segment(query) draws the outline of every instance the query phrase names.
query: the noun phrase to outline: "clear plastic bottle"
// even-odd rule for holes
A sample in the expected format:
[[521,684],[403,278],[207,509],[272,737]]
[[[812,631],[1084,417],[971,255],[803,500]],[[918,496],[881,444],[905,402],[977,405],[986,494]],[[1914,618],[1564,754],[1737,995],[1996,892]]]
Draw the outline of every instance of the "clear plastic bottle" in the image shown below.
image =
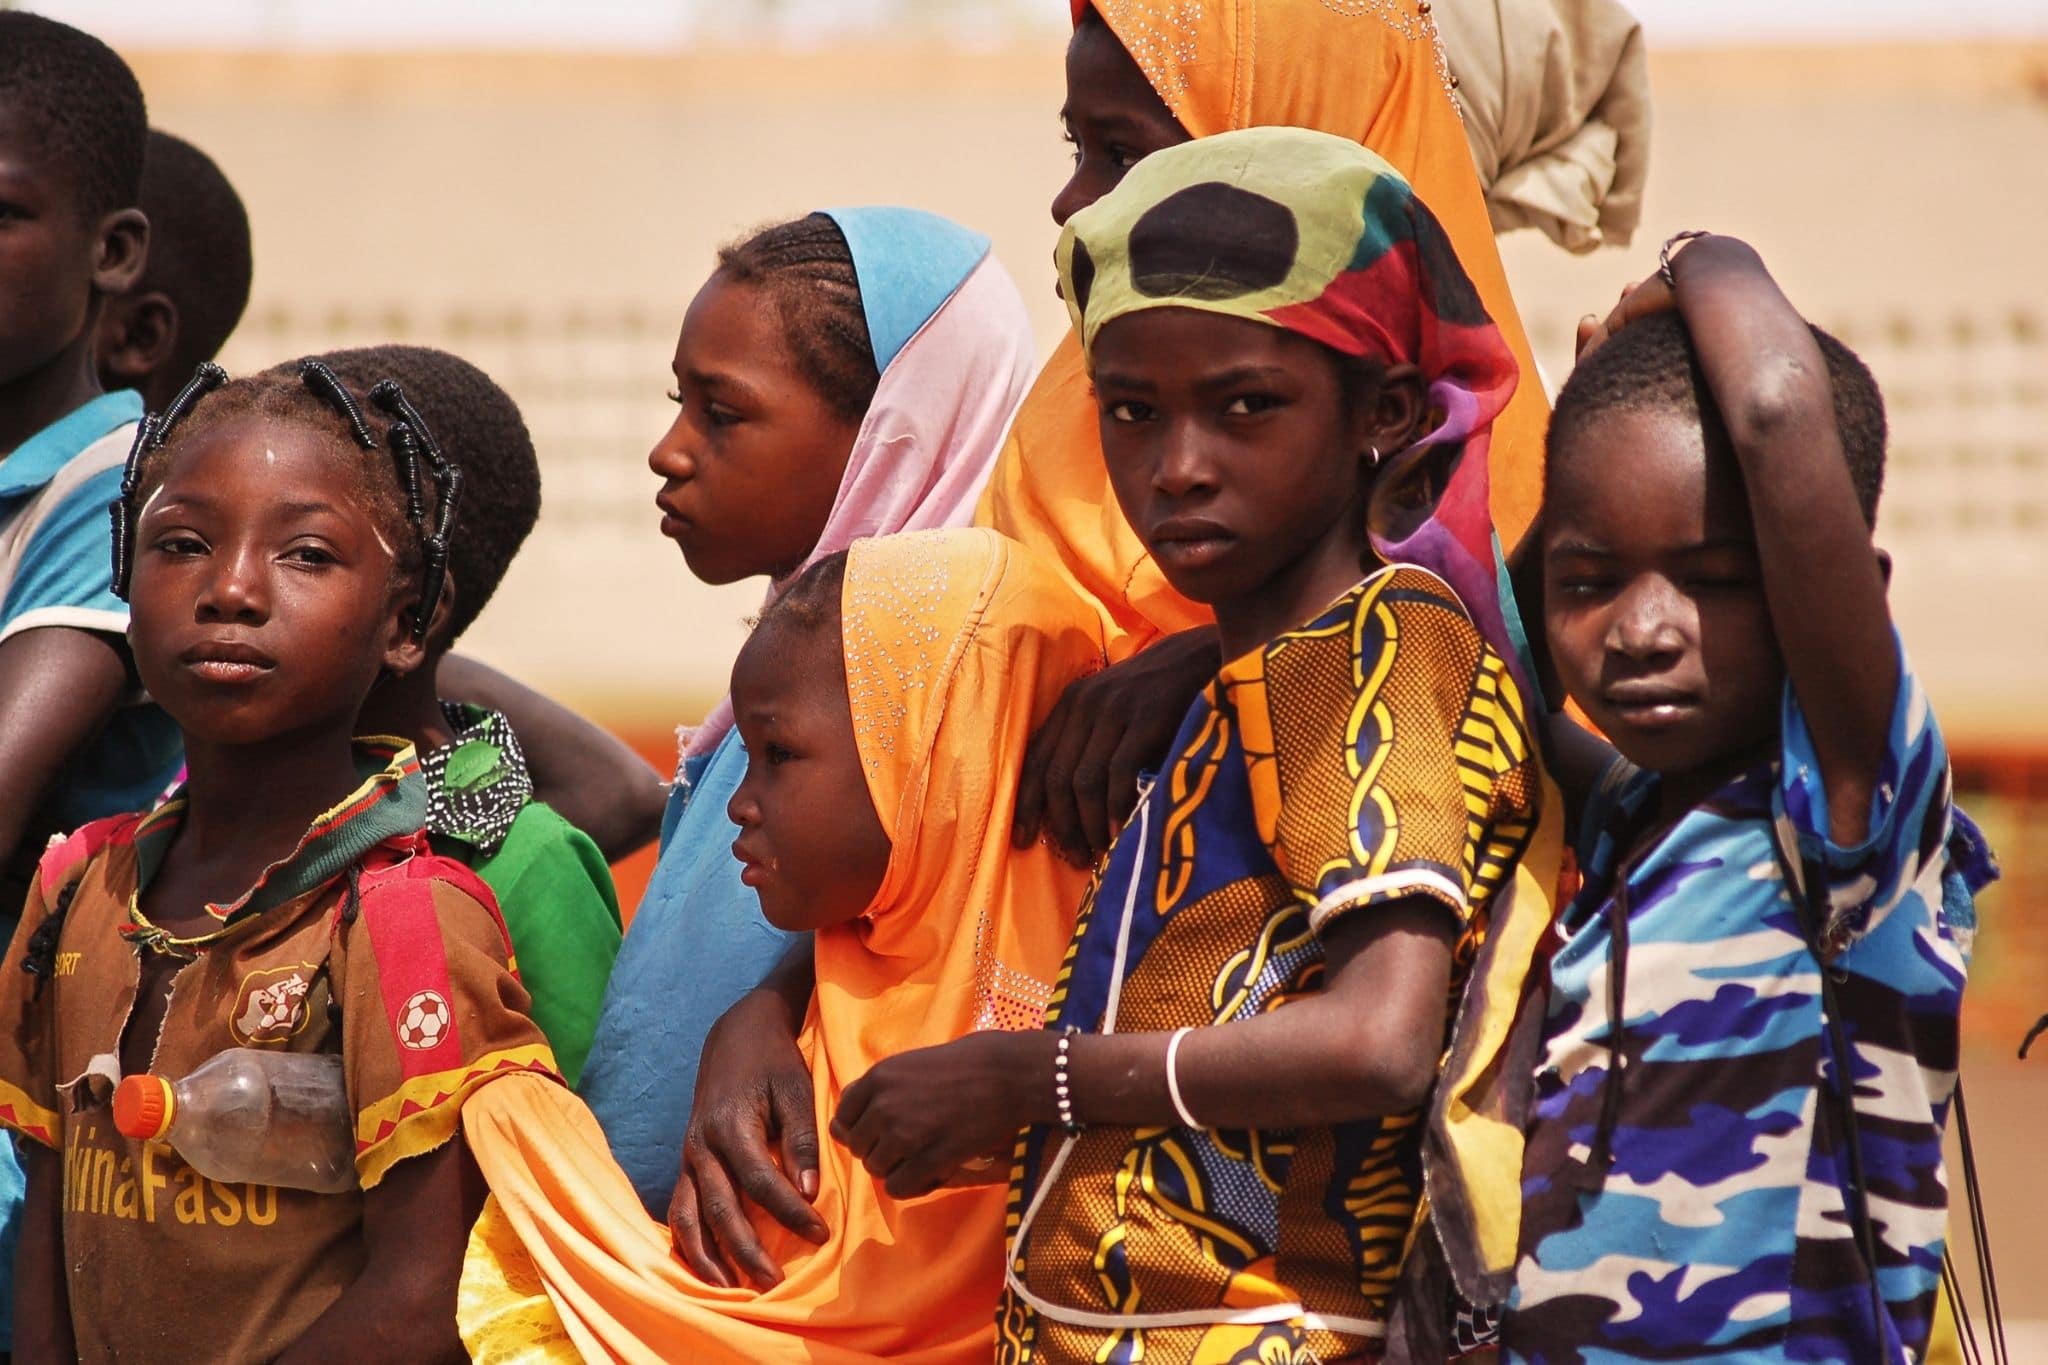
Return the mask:
[[129,1138],[168,1142],[192,1168],[210,1179],[337,1193],[356,1188],[353,1124],[339,1056],[234,1048],[217,1054],[185,1078],[175,1082],[153,1074],[129,1075],[116,1088],[113,1105],[116,1128]]

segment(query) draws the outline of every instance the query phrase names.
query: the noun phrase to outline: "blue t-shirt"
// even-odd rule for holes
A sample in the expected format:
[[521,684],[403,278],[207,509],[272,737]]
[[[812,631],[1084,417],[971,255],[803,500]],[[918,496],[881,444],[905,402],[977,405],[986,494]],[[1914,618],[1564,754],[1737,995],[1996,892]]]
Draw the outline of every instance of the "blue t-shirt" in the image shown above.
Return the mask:
[[[113,594],[109,508],[118,496],[124,463],[143,404],[137,394],[126,390],[97,397],[34,435],[0,461],[0,642],[38,627],[63,627],[122,636],[128,625],[128,606]],[[51,789],[44,810],[52,831],[66,831],[100,817],[150,806],[171,785],[181,760],[181,742],[174,722],[139,694],[118,710],[100,734],[71,760]],[[11,920],[19,906],[3,911]]]
[[[1658,777],[1618,761],[1590,806],[1579,845],[1585,885],[1561,919],[1524,1173],[1522,1249],[1502,1344],[1513,1362],[1761,1361],[1892,1361],[1921,1358],[1929,1335],[1944,1248],[1947,1192],[1941,1142],[1956,1078],[1959,1015],[1971,934],[1963,889],[1944,900],[1944,879],[1989,880],[1953,834],[1948,759],[1925,696],[1902,659],[1899,690],[1866,840],[1852,849],[1831,843],[1824,785],[1808,728],[1787,686],[1779,753],[1698,803],[1624,868],[1620,863],[1657,818]],[[1871,1277],[1852,1212],[1861,1205],[1823,1007],[1822,971],[1789,871],[1824,882],[1826,913],[1812,931],[1830,957],[1837,1031],[1853,1070],[1854,1132],[1874,1235],[1884,1322],[1873,1329]],[[1612,1027],[1619,955],[1622,1028]],[[1626,925],[1625,952],[1616,955],[1617,922]]]

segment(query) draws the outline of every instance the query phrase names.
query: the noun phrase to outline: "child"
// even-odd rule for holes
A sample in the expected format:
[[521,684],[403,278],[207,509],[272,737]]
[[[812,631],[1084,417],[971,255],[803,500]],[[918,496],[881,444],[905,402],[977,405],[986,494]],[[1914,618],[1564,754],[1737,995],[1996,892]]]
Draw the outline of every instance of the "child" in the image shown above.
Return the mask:
[[[1116,842],[1071,946],[1046,1033],[973,1039],[884,1061],[843,1097],[832,1133],[896,1188],[926,1189],[1028,1125],[1012,1195],[1014,1232],[999,1322],[999,1360],[1302,1360],[1379,1354],[1420,1204],[1425,1111],[1448,1035],[1453,1059],[1444,1088],[1486,1125],[1468,1082],[1472,1040],[1448,1029],[1455,994],[1510,943],[1523,953],[1504,981],[1518,985],[1546,906],[1539,881],[1518,866],[1537,819],[1541,776],[1522,722],[1522,691],[1500,637],[1486,509],[1487,427],[1515,384],[1515,365],[1429,212],[1383,161],[1349,140],[1293,129],[1249,129],[1154,153],[1068,226],[1059,253],[1062,281],[1100,404],[1103,454],[1122,509],[1177,590],[1214,608],[1228,664],[1184,720],[1171,759]],[[1454,1160],[1430,1133],[1433,1200]],[[1441,1211],[1425,1240],[1451,1236]]]
[[1800,319],[1749,246],[1702,235],[1626,298],[1560,395],[1551,433],[1541,548],[1549,652],[1571,696],[1620,753],[1564,726],[1557,761],[1566,791],[1590,792],[1576,838],[1585,884],[1561,921],[1527,1155],[1522,1253],[1503,1343],[1511,1360],[1912,1360],[1924,1358],[1944,1248],[1943,1130],[1954,1081],[1968,930],[1943,910],[1942,886],[1952,867],[1949,772],[1943,743],[1887,615],[1884,558],[1870,545],[1885,453],[1882,401],[1861,362]]
[[[808,570],[766,613],[733,670],[733,704],[749,763],[729,808],[740,834],[733,850],[770,923],[813,932],[817,986],[802,1027],[802,1047],[824,1122],[847,1085],[885,1056],[953,1039],[1046,1041],[1037,1030],[1086,879],[1046,847],[1010,850],[1006,830],[1025,738],[1066,684],[1101,661],[1095,615],[1022,549],[988,531],[951,530],[864,540]],[[994,1149],[968,1177],[981,1183],[939,1192],[914,1172],[873,1176],[843,1147],[824,1153],[815,1207],[830,1229],[820,1246],[769,1224],[761,1235],[783,1276],[759,1293],[704,1281],[674,1261],[665,1229],[645,1216],[586,1109],[555,1087],[496,1085],[483,1094],[465,1129],[494,1192],[465,1274],[464,1337],[479,1359],[548,1334],[595,1360],[986,1362],[995,1340],[989,1309],[1000,1282],[1004,1195]]]
[[[1190,139],[1248,126],[1297,126],[1357,140],[1384,156],[1428,204],[1529,383],[1519,384],[1491,428],[1489,497],[1511,541],[1535,509],[1546,404],[1507,284],[1459,109],[1447,85],[1431,17],[1415,6],[1334,4],[1321,0],[1122,0],[1100,6],[1075,3],[1061,118],[1073,155],[1073,174],[1050,203],[1059,225],[1106,193],[1144,156]],[[1210,609],[1178,592],[1117,508],[1101,456],[1099,418],[1076,337],[1068,334],[1035,379],[1006,439],[974,519],[1030,546],[1100,607],[1105,620],[1112,667],[1081,681],[1053,712],[1027,755],[1015,835],[1020,846],[1045,836],[1081,863],[1094,865],[1136,802],[1136,774],[1162,764],[1183,715],[1222,664]],[[806,1208],[778,1173],[775,1148],[801,1156],[816,1144],[804,1126],[811,1102],[787,1061],[789,1022],[802,1014],[773,993],[754,993],[706,1036],[699,1090],[743,1091],[760,1098],[742,1105],[710,1104],[692,1122],[693,1142],[722,1158],[711,1165],[727,1228],[744,1239],[751,1209],[779,1218]],[[748,1074],[751,1083],[714,1085],[720,1077]]]
[[[209,393],[226,377],[210,366],[142,429],[116,507],[114,585],[132,601],[131,643],[141,681],[182,727],[190,783],[159,810],[91,823],[47,853],[0,976],[0,1117],[22,1138],[30,1185],[19,1267],[21,1349],[37,1358],[257,1361],[323,1358],[456,1359],[451,1311],[463,1240],[481,1192],[455,1128],[460,1106],[476,1087],[511,1070],[553,1073],[488,892],[462,865],[434,856],[420,834],[428,797],[410,746],[350,739],[372,682],[421,665],[423,614],[439,601],[455,475],[394,385],[364,396],[312,361],[298,374],[272,373]],[[122,1138],[109,1118],[110,1081],[146,1070],[177,1078],[234,1046],[339,1054],[355,1123],[360,1192],[332,1195],[204,1179],[165,1145]]]
[[[1075,0],[1060,119],[1073,152],[1073,174],[1050,204],[1059,225],[1110,190],[1144,155],[1194,138],[1252,126],[1295,126],[1346,137],[1383,155],[1429,205],[1523,374],[1534,376],[1533,362],[1496,247],[1483,192],[1428,5],[1331,3],[1327,0],[1124,0],[1096,4]],[[1095,862],[1135,800],[1135,771],[1162,762],[1177,720],[1219,666],[1210,611],[1177,591],[1117,512],[1102,462],[1096,418],[1077,341],[1070,334],[1048,360],[1018,416],[976,518],[1055,559],[1077,588],[1102,606],[1117,667],[1082,683],[1033,747],[1017,834],[1024,843],[1044,832],[1083,861]],[[1490,502],[1510,545],[1533,514],[1546,399],[1534,379],[1517,387],[1493,425]]]
[[6,174],[0,252],[0,457],[0,931],[11,927],[47,838],[91,819],[142,805],[165,789],[178,765],[175,725],[131,686],[125,641],[127,610],[108,588],[105,509],[116,493],[140,404],[133,393],[102,394],[91,364],[95,325],[107,300],[130,289],[145,265],[149,229],[136,205],[148,127],[141,93],[125,63],[99,41],[75,29],[21,11],[0,12],[0,163]]
[[[771,599],[799,568],[862,537],[966,522],[1029,375],[1033,342],[1022,300],[983,236],[919,210],[881,207],[835,210],[774,226],[726,249],[685,315],[674,357],[676,420],[648,458],[661,480],[662,526],[698,577],[716,584],[767,575]],[[791,937],[766,924],[730,850],[737,832],[725,811],[747,762],[724,703],[689,737],[655,872],[617,963],[581,1087],[650,1211],[667,1210],[676,1183],[706,1030],[790,949]],[[825,1230],[793,1184],[783,1213],[815,1238]],[[778,1057],[787,1074],[803,1073],[785,1030]],[[741,1258],[768,1283],[779,1273],[767,1257]]]
[[444,698],[438,671],[449,650],[480,614],[539,516],[541,491],[538,459],[517,405],[490,377],[458,357],[432,348],[393,345],[330,353],[321,358],[354,387],[366,392],[381,376],[394,377],[427,423],[442,436],[445,455],[464,473],[448,561],[451,606],[429,627],[421,666],[402,676],[386,676],[372,689],[358,725],[363,733],[401,736],[417,748],[430,799],[426,826],[436,850],[464,862],[491,888],[512,938],[534,1020],[546,1035],[564,1080],[577,1083],[620,938],[619,912],[609,867],[591,840],[538,798],[516,735],[501,712]]
[[102,385],[109,390],[134,388],[151,410],[162,410],[200,363],[213,360],[237,327],[248,301],[253,269],[249,222],[241,198],[213,160],[192,144],[161,129],[150,129],[138,200],[150,227],[149,258],[140,280],[104,307],[95,340],[95,361]]

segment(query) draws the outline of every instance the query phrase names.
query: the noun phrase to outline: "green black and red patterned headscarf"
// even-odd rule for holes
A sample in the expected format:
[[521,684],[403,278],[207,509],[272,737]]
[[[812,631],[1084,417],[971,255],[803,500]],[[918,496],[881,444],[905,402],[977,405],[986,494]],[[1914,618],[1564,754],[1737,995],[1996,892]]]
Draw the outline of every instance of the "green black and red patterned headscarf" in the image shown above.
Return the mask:
[[1496,649],[1519,667],[1523,652],[1503,613],[1498,554],[1488,507],[1487,454],[1491,425],[1516,388],[1518,367],[1435,217],[1388,162],[1350,139],[1302,129],[1259,127],[1203,138],[1154,153],[1135,166],[1114,191],[1070,219],[1057,251],[1063,292],[1087,353],[1103,326],[1129,313],[1164,307],[1190,308],[1258,321],[1308,337],[1346,355],[1420,368],[1428,387],[1430,411],[1425,434],[1411,447],[1381,459],[1383,486],[1428,461],[1441,494],[1411,515],[1373,517],[1372,547],[1384,560],[1426,567],[1450,584]]

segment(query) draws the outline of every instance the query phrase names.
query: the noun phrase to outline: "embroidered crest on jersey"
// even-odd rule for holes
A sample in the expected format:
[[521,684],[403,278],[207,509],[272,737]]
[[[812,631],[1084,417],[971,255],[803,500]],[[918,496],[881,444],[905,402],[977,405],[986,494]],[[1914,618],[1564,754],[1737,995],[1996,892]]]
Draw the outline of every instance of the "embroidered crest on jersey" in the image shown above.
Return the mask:
[[251,1046],[281,1043],[301,1032],[307,1021],[306,999],[318,970],[317,964],[303,962],[296,965],[252,971],[244,976],[237,990],[235,1006],[230,1016],[230,1033],[240,1045]]

